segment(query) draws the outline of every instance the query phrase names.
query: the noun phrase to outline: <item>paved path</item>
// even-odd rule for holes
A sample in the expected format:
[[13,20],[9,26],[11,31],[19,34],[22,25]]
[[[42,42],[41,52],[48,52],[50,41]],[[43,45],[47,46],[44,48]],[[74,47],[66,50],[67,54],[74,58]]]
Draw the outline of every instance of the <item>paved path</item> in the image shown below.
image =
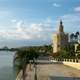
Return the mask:
[[[53,63],[48,64],[50,63],[46,61],[47,62],[43,61],[40,61],[40,64],[37,65],[37,80],[80,80],[80,71],[71,67],[66,66],[60,63],[55,62]],[[34,77],[35,71],[33,65],[32,67],[32,71],[29,71],[27,68],[26,74],[27,72],[26,80],[35,80]],[[41,65],[41,63],[42,63],[42,64]]]
[[31,69],[30,70],[30,65],[28,65],[26,71],[26,75],[25,76],[26,80],[34,80],[34,72],[35,74],[34,69],[33,65],[31,65]]
[[66,66],[65,66],[62,64],[41,64],[37,65],[37,70],[38,80],[80,80],[80,71],[70,67]]

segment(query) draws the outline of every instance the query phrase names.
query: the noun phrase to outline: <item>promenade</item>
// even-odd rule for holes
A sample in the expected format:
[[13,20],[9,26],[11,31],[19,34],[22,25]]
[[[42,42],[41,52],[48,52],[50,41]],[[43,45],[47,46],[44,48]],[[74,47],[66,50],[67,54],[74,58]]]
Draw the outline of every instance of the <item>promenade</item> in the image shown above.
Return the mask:
[[[74,69],[75,68],[69,67],[69,66],[66,66],[60,63],[54,62],[53,63],[49,63],[49,61],[46,61],[46,62],[45,61],[40,61],[40,64],[37,64],[36,69],[37,71],[36,70],[37,80],[80,80],[80,71],[76,69]],[[26,80],[36,80],[34,79],[34,75],[35,75],[35,69],[32,64],[32,70],[31,71],[28,70],[28,71],[25,72],[27,73]],[[45,62],[45,63],[44,62]],[[41,63],[42,63],[42,64]],[[44,64],[43,64],[44,63]]]

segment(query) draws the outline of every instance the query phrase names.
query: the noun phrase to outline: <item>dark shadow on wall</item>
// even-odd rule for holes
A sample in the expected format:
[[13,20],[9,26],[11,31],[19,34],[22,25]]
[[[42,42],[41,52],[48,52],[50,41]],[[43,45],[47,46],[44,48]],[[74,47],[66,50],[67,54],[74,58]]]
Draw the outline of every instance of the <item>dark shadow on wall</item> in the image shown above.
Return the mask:
[[47,79],[50,80],[80,80],[80,77],[62,77],[56,76],[58,77],[54,76],[51,76]]

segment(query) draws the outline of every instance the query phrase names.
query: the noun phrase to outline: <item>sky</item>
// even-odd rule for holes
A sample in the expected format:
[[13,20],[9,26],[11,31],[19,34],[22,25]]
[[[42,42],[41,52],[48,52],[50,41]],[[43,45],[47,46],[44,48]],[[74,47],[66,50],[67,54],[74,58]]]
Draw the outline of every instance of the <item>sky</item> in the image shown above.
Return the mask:
[[65,32],[69,33],[73,32],[80,31],[80,0],[0,0],[0,47],[6,46],[11,47],[19,47],[24,46],[41,45],[50,44],[52,41],[52,36],[55,31],[56,33],[57,28],[59,24],[60,19],[62,19],[64,27]]

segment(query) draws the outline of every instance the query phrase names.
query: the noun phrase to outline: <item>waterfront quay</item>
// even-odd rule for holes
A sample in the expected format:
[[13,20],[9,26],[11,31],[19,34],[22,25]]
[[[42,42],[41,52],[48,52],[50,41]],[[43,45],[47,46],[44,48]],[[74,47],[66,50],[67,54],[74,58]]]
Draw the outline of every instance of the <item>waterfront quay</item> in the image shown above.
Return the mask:
[[[36,69],[33,64],[31,67],[31,70],[29,70],[29,64],[26,70],[26,75],[25,80],[80,80],[80,70],[70,67],[56,61],[52,62],[48,60],[38,60],[38,64],[36,64]],[[36,74],[36,79],[35,77]],[[18,80],[20,80],[19,78]]]

